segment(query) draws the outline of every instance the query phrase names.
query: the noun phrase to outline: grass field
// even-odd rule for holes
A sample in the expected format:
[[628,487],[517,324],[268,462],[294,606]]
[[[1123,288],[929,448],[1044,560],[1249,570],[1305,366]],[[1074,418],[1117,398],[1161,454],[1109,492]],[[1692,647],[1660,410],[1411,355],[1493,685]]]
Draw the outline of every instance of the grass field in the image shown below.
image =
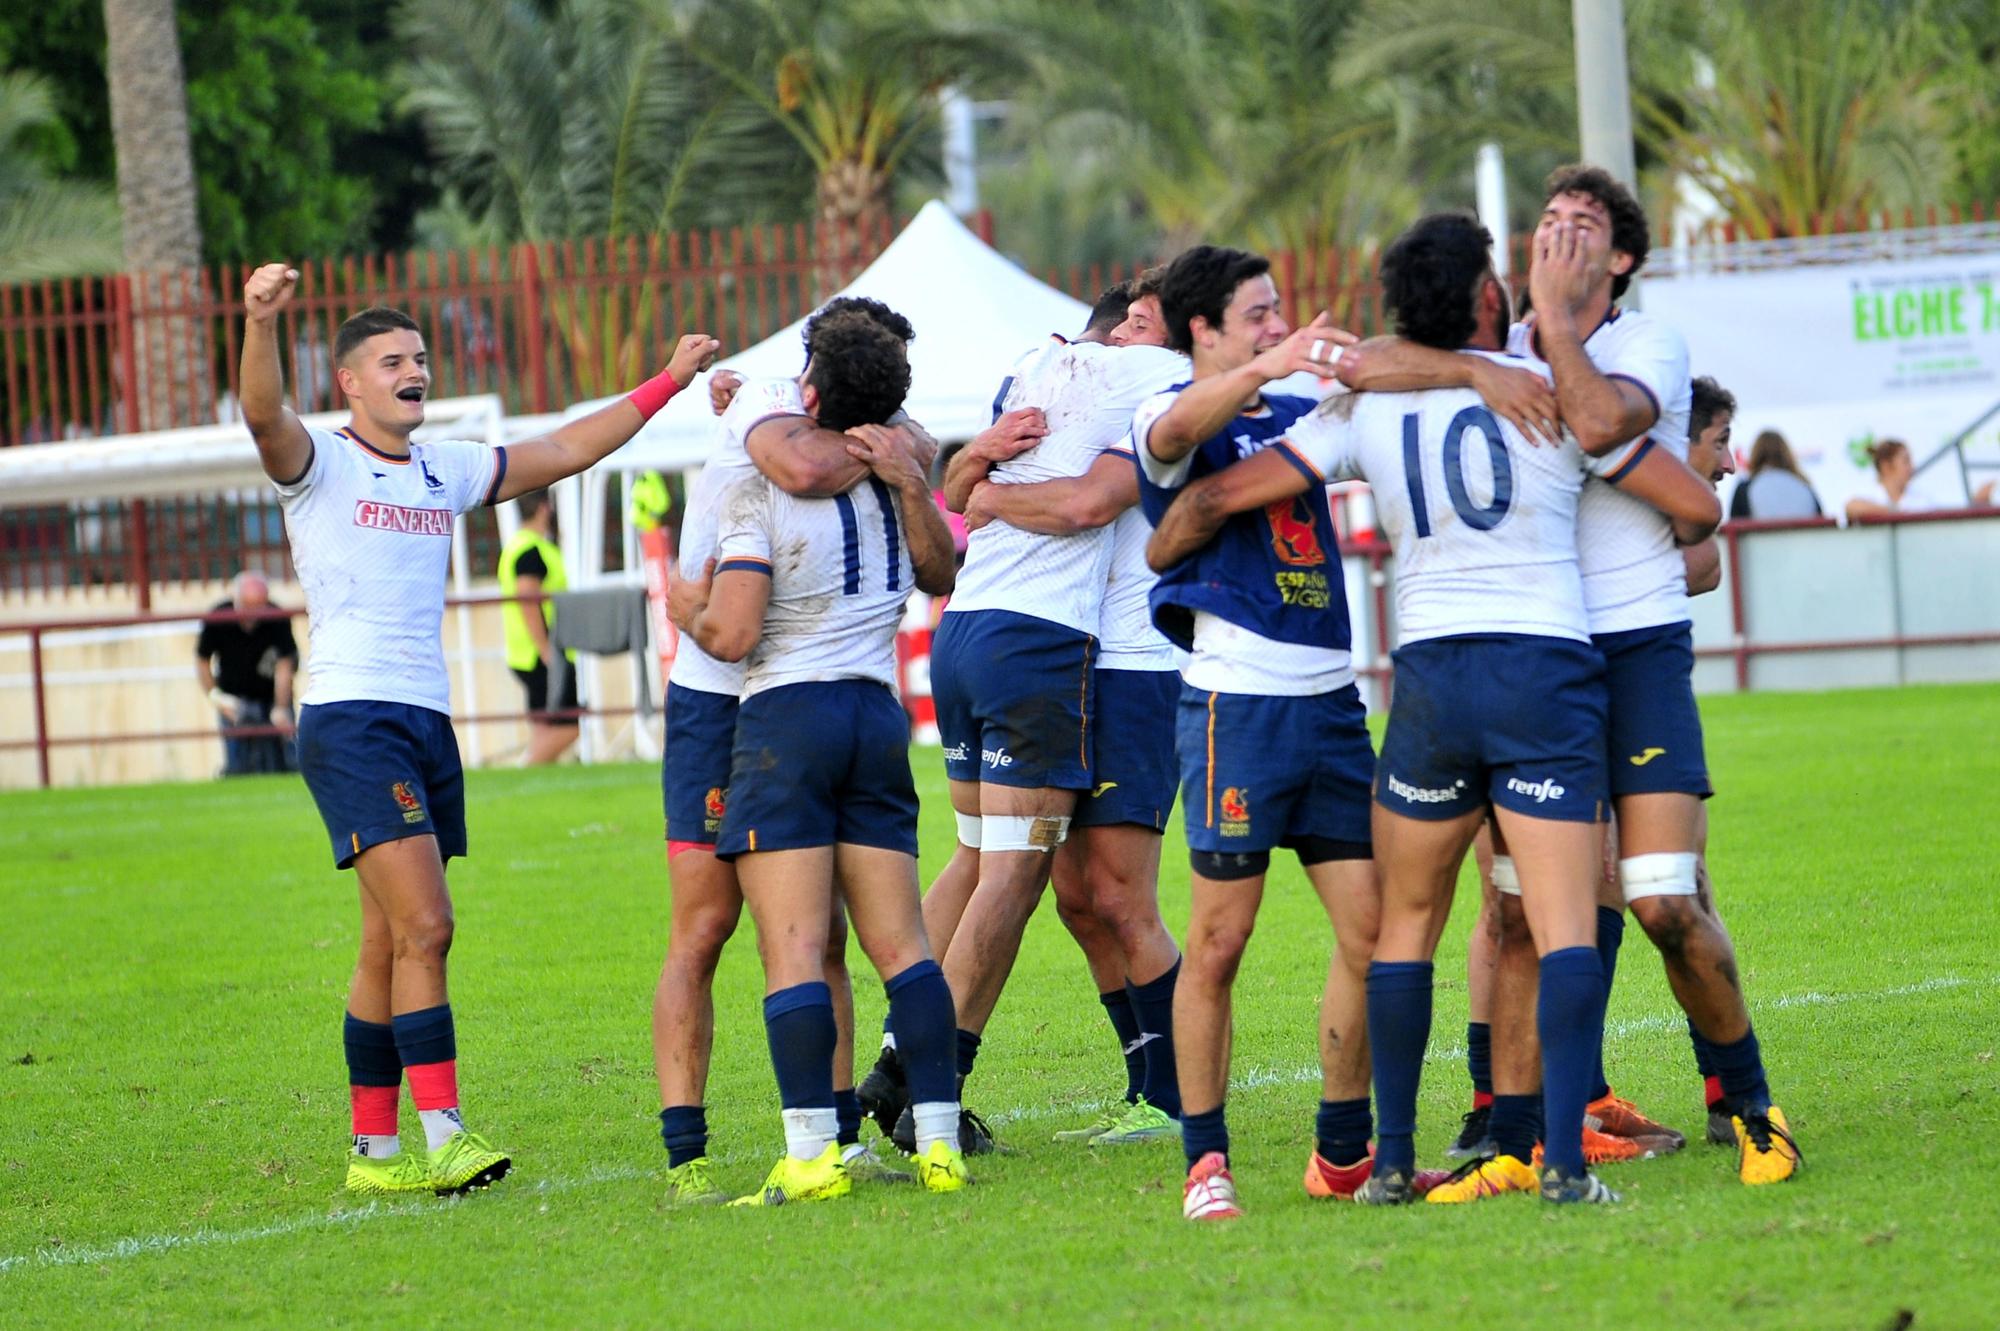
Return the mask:
[[[0,795],[0,1326],[182,1324],[874,1327],[1284,1325],[1824,1327],[1992,1327],[2000,1316],[2000,1196],[1984,1171],[1984,1148],[2000,1134],[2000,869],[1994,865],[2000,686],[1714,699],[1704,706],[1717,788],[1710,857],[1772,1074],[1809,1161],[1794,1184],[1752,1191],[1734,1182],[1732,1153],[1692,1144],[1680,1157],[1608,1168],[1624,1206],[1556,1211],[1528,1198],[1388,1212],[1307,1200],[1299,1185],[1317,1092],[1312,1025],[1328,935],[1295,865],[1278,869],[1238,990],[1233,1133],[1247,1222],[1199,1230],[1178,1219],[1181,1156],[1171,1144],[1094,1153],[1047,1143],[1122,1087],[1120,1064],[1086,973],[1049,907],[1040,912],[988,1037],[971,1098],[1019,1153],[977,1162],[979,1187],[948,1198],[878,1187],[839,1203],[771,1212],[666,1210],[646,1020],[666,919],[656,773],[636,766],[471,775],[472,860],[453,871],[460,929],[452,960],[468,1121],[515,1152],[516,1174],[487,1195],[354,1207],[339,1191],[348,1112],[338,1033],[356,912],[303,788],[288,780]],[[708,1104],[724,1179],[750,1190],[782,1146],[757,1002],[761,981],[747,922],[718,977],[719,1035]],[[1632,930],[1612,1002],[1608,1063],[1619,1089],[1700,1141],[1699,1082],[1657,962]],[[1437,1161],[1464,1107],[1462,953],[1473,899],[1464,893],[1444,947],[1419,1150]],[[940,864],[951,833],[935,751],[920,751],[926,873]],[[1174,829],[1161,893],[1177,935],[1186,915],[1186,876]],[[880,986],[856,982],[862,1030],[880,1020]]]

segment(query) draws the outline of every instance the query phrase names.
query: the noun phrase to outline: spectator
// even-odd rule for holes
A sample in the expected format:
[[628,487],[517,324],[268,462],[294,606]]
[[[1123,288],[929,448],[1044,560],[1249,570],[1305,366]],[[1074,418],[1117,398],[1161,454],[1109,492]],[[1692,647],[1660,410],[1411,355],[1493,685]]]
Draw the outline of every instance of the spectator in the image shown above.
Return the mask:
[[[573,715],[552,717],[547,715],[549,665],[554,661],[548,630],[554,619],[554,601],[546,598],[533,613],[513,599],[501,606],[507,663],[524,687],[530,719],[530,738],[525,760],[529,766],[555,762],[578,737],[578,719],[572,714],[580,709],[573,654],[566,654],[572,668],[567,672],[559,709]],[[567,588],[563,558],[555,540],[555,516],[549,490],[528,491],[519,497],[521,526],[501,550],[497,573],[501,594],[507,598],[541,596],[550,598]]]
[[[1845,512],[1849,520],[1886,517],[1896,514],[1928,511],[1955,506],[1939,503],[1911,485],[1916,468],[1907,444],[1900,440],[1886,439],[1875,443],[1868,451],[1876,473],[1876,483],[1848,502]],[[1989,480],[1975,491],[1971,503],[1984,507],[1991,502],[1996,482]]]
[[[225,750],[224,776],[297,771],[293,710],[293,688],[299,657],[289,618],[246,620],[210,618],[203,622],[196,644],[198,681],[217,712]],[[244,570],[232,582],[232,596],[213,607],[212,613],[272,609],[267,580],[257,572]],[[254,727],[276,727],[278,735],[240,735],[239,730]]]
[[1797,465],[1787,441],[1776,430],[1765,430],[1758,435],[1751,449],[1748,474],[1736,486],[1731,499],[1729,515],[1731,519],[1781,520],[1820,517],[1824,515],[1816,493]]

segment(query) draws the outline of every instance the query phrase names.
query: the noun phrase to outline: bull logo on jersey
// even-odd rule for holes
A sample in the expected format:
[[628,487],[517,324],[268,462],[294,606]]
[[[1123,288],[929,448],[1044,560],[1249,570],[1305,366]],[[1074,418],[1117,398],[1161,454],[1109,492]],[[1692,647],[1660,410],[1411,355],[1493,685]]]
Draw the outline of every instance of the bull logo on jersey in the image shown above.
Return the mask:
[[1265,513],[1272,535],[1272,545],[1275,556],[1282,563],[1294,566],[1314,566],[1326,564],[1326,557],[1317,529],[1316,516],[1302,496],[1267,505]]
[[389,792],[401,811],[405,822],[412,824],[422,822],[425,816],[421,803],[411,791],[407,782],[398,781],[392,784]]
[[1220,835],[1227,837],[1248,835],[1250,814],[1247,788],[1227,787],[1222,791],[1218,803],[1221,816]]

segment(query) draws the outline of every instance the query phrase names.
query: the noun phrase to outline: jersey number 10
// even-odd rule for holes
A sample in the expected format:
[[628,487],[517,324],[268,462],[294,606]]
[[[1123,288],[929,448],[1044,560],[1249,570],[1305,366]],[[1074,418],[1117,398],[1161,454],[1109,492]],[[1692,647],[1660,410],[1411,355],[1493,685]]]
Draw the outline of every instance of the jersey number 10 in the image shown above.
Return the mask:
[[[1497,421],[1484,405],[1466,407],[1455,415],[1447,429],[1442,450],[1443,473],[1452,507],[1467,526],[1478,531],[1490,531],[1503,521],[1511,505],[1513,482],[1510,457]],[[1403,417],[1403,454],[1410,503],[1418,538],[1426,538],[1432,535],[1421,466],[1420,414],[1411,412]],[[1482,507],[1473,502],[1464,471],[1463,440],[1467,430],[1477,428],[1485,440],[1491,462],[1493,492],[1491,501]]]

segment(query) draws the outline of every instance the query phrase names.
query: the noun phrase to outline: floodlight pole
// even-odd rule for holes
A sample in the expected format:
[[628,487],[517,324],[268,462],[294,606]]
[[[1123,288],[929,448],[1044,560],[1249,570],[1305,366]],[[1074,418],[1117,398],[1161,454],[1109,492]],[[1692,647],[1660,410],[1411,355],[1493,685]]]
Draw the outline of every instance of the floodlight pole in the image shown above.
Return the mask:
[[[1637,186],[1631,112],[1631,101],[1622,0],[1572,0],[1578,110],[1582,161],[1603,167],[1636,192]],[[1638,306],[1638,285],[1636,281],[1622,299],[1627,305]]]

